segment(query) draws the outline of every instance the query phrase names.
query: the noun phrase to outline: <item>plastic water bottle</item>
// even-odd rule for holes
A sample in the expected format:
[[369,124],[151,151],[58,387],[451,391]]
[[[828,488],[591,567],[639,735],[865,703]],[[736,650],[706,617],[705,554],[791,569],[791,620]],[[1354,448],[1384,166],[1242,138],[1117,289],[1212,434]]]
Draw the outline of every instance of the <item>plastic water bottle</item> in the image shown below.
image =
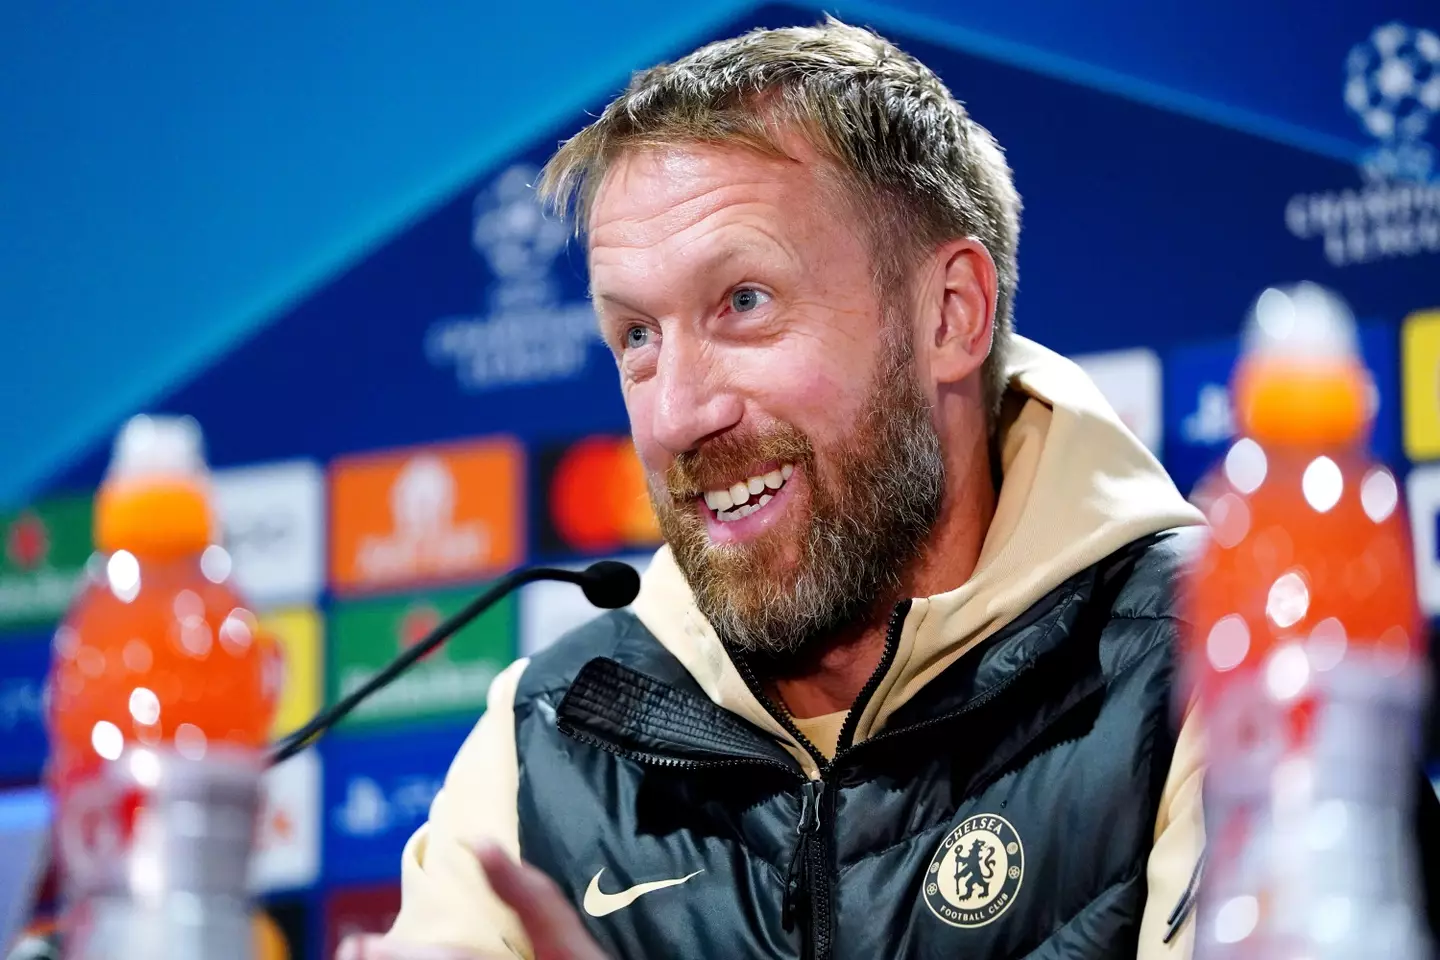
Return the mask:
[[48,775],[57,799],[57,847],[62,877],[61,939],[66,960],[254,960],[257,946],[246,882],[258,808],[260,775],[278,687],[278,653],[229,583],[229,556],[215,544],[216,531],[199,428],[189,419],[137,417],[124,427],[95,506],[96,553],[88,578],[55,636],[48,716],[53,747]]
[[1205,732],[1208,769],[1205,790],[1207,859],[1199,896],[1196,960],[1361,960],[1429,960],[1411,825],[1425,695],[1424,632],[1417,607],[1408,530],[1394,475],[1365,453],[1375,390],[1358,353],[1353,317],[1342,301],[1321,287],[1265,290],[1254,307],[1232,390],[1242,435],[1197,493],[1212,525],[1212,539],[1191,573],[1185,594],[1191,630],[1187,664]]

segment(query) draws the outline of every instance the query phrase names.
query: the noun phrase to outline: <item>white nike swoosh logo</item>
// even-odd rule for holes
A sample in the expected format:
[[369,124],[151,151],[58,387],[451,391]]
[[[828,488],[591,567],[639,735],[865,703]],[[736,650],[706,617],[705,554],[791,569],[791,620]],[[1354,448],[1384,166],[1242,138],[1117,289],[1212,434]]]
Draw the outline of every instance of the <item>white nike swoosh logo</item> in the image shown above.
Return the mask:
[[602,917],[627,907],[640,897],[658,890],[683,884],[705,871],[701,870],[680,878],[647,882],[638,884],[618,893],[611,894],[603,892],[599,885],[601,875],[605,872],[603,867],[591,880],[583,900],[583,908],[588,915],[597,918]]

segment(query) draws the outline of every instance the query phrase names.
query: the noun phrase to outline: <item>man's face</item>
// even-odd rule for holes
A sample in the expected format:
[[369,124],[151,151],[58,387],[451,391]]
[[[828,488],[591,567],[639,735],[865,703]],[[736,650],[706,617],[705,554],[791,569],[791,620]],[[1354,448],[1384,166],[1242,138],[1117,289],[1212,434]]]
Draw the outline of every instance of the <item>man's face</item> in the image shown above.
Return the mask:
[[689,146],[631,152],[610,169],[597,195],[589,225],[591,282],[603,336],[617,356],[632,432],[663,533],[707,618],[726,642],[741,649],[794,653],[809,639],[847,624],[890,596],[936,520],[945,481],[939,444],[911,358],[913,330],[906,290],[878,291],[870,248],[851,211],[820,178],[818,163],[771,158],[740,148]]

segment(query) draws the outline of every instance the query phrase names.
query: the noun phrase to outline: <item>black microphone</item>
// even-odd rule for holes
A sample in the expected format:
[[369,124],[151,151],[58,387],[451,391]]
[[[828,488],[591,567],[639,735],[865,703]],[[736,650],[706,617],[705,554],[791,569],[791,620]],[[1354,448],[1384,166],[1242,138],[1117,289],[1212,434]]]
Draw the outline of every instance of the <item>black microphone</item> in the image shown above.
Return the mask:
[[572,583],[580,586],[587,600],[598,608],[615,609],[631,604],[640,591],[640,576],[633,567],[619,561],[601,560],[580,571],[535,567],[516,570],[503,577],[463,609],[440,624],[422,640],[405,651],[384,669],[340,701],[318,713],[311,721],[273,746],[269,758],[270,765],[279,764],[302,750],[371,695],[386,686],[413,664],[515,589],[528,583],[546,580]]

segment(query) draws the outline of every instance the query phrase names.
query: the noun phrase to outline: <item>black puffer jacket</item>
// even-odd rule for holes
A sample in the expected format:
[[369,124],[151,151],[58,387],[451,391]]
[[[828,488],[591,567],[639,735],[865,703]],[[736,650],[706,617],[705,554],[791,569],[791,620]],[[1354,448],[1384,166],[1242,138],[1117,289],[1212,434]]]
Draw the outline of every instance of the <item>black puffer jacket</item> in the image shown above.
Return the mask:
[[520,851],[585,906],[587,926],[614,957],[1065,958],[1135,957],[1158,802],[1174,748],[1171,693],[1176,635],[1171,586],[1191,533],[1172,532],[1141,540],[1072,577],[929,684],[872,739],[851,746],[848,726],[819,780],[810,780],[772,737],[712,703],[682,666],[628,613],[614,613],[585,626],[533,660],[521,679],[515,702]]

